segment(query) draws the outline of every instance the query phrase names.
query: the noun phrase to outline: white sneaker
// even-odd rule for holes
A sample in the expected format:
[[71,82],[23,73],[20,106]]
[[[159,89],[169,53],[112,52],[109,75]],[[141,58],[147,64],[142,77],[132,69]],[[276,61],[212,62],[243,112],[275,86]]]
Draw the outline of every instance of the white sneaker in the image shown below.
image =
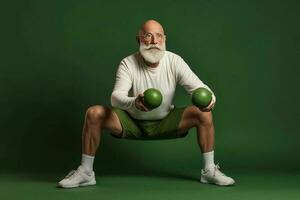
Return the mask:
[[72,188],[82,186],[96,185],[95,175],[94,171],[89,175],[86,173],[84,168],[80,165],[77,170],[74,170],[70,171],[66,177],[58,183],[58,186],[65,188]]
[[203,183],[209,183],[218,185],[223,186],[227,186],[232,185],[236,182],[231,178],[229,177],[224,174],[219,170],[220,168],[218,164],[214,167],[209,169],[201,170],[201,177],[200,181]]

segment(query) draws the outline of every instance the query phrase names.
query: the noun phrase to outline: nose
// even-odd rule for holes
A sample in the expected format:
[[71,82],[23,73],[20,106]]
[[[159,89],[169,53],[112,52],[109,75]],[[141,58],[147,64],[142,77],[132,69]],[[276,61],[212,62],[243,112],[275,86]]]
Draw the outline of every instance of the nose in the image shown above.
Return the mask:
[[151,44],[157,44],[158,42],[158,40],[155,34],[153,36],[152,34]]

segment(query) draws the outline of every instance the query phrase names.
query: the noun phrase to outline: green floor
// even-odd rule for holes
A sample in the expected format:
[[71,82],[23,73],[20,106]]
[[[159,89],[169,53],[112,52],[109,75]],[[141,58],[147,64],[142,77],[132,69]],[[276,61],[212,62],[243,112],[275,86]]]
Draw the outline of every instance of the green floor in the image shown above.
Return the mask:
[[166,171],[156,172],[152,174],[130,174],[122,173],[117,174],[109,173],[105,173],[97,176],[97,185],[93,186],[74,189],[62,189],[56,187],[56,182],[63,174],[30,174],[2,173],[0,176],[0,200],[27,199],[53,199],[57,200],[62,199],[82,199],[86,200],[91,199],[144,199],[142,200],[151,199],[209,199],[239,199],[243,199],[281,200],[285,199],[290,200],[300,200],[300,172],[283,172],[273,171],[229,170],[230,174],[236,179],[236,185],[231,187],[219,187],[211,185],[201,184],[198,180],[199,175],[197,171],[191,171],[187,173]]

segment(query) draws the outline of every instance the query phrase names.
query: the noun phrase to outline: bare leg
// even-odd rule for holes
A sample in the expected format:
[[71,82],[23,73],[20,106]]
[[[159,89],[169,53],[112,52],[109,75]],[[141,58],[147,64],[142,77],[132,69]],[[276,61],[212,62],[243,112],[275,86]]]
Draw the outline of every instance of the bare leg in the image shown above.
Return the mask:
[[95,155],[100,143],[102,131],[103,129],[107,129],[114,134],[118,136],[122,136],[122,127],[118,118],[116,114],[111,109],[111,108],[98,105],[97,106],[93,106],[87,109],[87,112],[86,112],[84,124],[82,136],[82,153],[88,155],[95,156]]
[[93,106],[87,109],[84,122],[82,137],[82,155],[82,160],[81,164],[76,171],[72,170],[65,178],[58,183],[59,186],[65,188],[70,188],[82,186],[87,186],[96,184],[95,174],[93,170],[93,165],[94,157],[99,146],[101,138],[102,130],[107,129],[113,134],[117,136],[122,136],[122,127],[118,118],[116,114],[108,107],[97,105],[98,106]]
[[200,111],[197,107],[193,106],[190,106],[185,109],[182,115],[182,117],[178,127],[179,134],[185,133],[188,130],[193,127],[197,127],[197,141],[200,148],[202,152],[203,153],[212,151],[214,148],[214,129],[212,113],[210,112],[204,112]]

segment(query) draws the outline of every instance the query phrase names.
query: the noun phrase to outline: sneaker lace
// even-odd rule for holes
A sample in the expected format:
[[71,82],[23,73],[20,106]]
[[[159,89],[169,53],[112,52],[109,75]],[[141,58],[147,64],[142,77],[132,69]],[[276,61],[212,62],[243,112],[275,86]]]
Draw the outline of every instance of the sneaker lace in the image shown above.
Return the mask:
[[219,163],[215,165],[214,170],[213,176],[217,176],[215,175],[217,174],[221,176],[227,176],[225,174],[220,171],[220,168]]
[[77,170],[71,170],[65,177],[65,178],[70,179],[74,178],[78,173]]

